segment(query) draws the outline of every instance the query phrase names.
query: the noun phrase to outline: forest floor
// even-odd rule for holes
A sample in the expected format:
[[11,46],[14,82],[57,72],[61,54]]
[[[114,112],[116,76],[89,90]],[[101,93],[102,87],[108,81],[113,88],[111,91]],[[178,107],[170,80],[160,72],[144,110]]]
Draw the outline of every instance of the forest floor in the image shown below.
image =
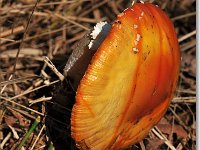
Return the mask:
[[[59,1],[41,0],[36,2],[36,0],[30,0],[6,1],[2,0],[0,3],[0,149],[13,150],[20,146],[25,149],[31,150],[34,149],[51,149],[52,145],[50,139],[57,139],[56,135],[49,135],[54,137],[49,137],[45,121],[48,103],[54,105],[53,96],[54,91],[60,84],[59,79],[49,68],[44,60],[47,56],[61,72],[68,58],[72,51],[72,47],[97,23],[101,21],[112,22],[120,12],[131,5],[132,1],[124,0],[81,0]],[[178,84],[175,96],[172,101],[165,115],[157,125],[152,129],[147,137],[141,142],[128,148],[131,149],[139,149],[146,150],[164,149],[181,150],[196,149],[196,1],[192,0],[173,0],[169,1],[163,0],[145,0],[157,5],[165,11],[174,23],[178,38],[181,52],[181,65]],[[26,141],[23,140],[34,123],[37,128],[31,132]]]

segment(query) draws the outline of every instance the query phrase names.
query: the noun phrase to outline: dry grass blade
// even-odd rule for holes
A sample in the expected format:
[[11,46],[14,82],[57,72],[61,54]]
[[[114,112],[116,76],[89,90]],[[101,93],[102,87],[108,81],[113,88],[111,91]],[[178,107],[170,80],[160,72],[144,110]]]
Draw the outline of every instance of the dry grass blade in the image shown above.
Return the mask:
[[[60,81],[59,80],[55,80],[57,81],[54,81],[50,83],[47,85],[43,85],[34,89],[30,90],[28,90],[24,92],[23,93],[10,98],[9,97],[10,102],[12,100],[20,97],[32,92],[45,87],[56,83]],[[6,98],[2,98],[5,99],[6,99]],[[7,99],[7,100],[8,100],[9,99]]]
[[36,128],[40,122],[41,121],[40,117],[37,117],[31,126],[29,130],[25,135],[23,139],[17,148],[17,150],[21,150],[23,146],[30,136],[31,134]]
[[15,42],[15,40],[4,38],[0,38],[0,41],[6,41],[4,42],[8,41],[11,42]]
[[23,115],[27,117],[32,119],[36,119],[36,117],[35,116],[28,113],[26,113],[28,112],[20,109],[14,108],[6,107],[7,109],[11,109],[17,112],[18,112]]
[[12,29],[2,32],[0,32],[0,38],[1,38],[11,35],[24,31],[24,26],[20,26],[16,27]]
[[11,130],[13,134],[13,136],[15,139],[19,139],[18,133],[16,131],[12,126],[8,125]]
[[92,9],[90,9],[86,11],[80,15],[81,17],[87,15],[88,14],[99,7],[100,7],[108,2],[110,0],[105,0],[93,6]]
[[[72,0],[68,1],[64,1],[58,2],[53,2],[41,3],[37,5],[39,7],[53,5],[59,5],[70,4],[76,2],[76,0]],[[28,5],[23,5],[19,6],[21,5],[17,6],[4,8],[0,8],[0,10],[4,11],[3,10],[9,11],[7,10],[18,9],[22,9],[32,7],[34,7],[34,5],[32,4]],[[91,1],[89,0],[81,0],[84,1]]]
[[64,76],[60,73],[54,65],[47,56],[46,58],[45,56],[44,62],[45,60],[45,62],[51,69],[59,78],[62,82],[64,80]]
[[23,108],[33,112],[42,116],[44,116],[44,114],[32,109],[20,104],[15,102],[10,99],[8,99],[4,97],[0,96],[0,98],[15,105],[19,106]]
[[172,108],[169,107],[170,111],[174,114],[175,117],[178,121],[180,125],[182,125],[188,132],[189,129],[181,119]]
[[1,149],[4,149],[4,146],[6,143],[10,138],[12,134],[10,131],[1,143],[0,146]]
[[57,17],[62,19],[75,25],[87,31],[91,30],[90,29],[72,20],[70,20],[70,19],[59,14],[52,14],[50,15],[55,15]]
[[37,0],[35,4],[31,14],[27,23],[24,34],[23,35],[22,39],[20,43],[20,45],[17,52],[16,57],[15,63],[13,69],[13,74],[15,74],[16,67],[18,59],[18,56],[23,45],[24,40],[27,32],[28,31],[28,27],[29,25],[33,14],[39,1],[40,0]]
[[[1,94],[2,94],[7,85],[6,83],[1,90],[0,93]],[[11,80],[13,76],[14,75],[10,75],[9,79],[7,80]]]
[[172,150],[176,150],[176,148],[172,145],[170,141],[165,138],[167,137],[165,137],[158,132],[157,132],[155,128],[153,128],[152,131],[156,136],[162,140],[164,140],[164,143]]
[[196,12],[192,12],[190,13],[189,13],[182,15],[172,18],[172,21],[180,20],[181,19],[193,16],[197,15],[196,14]]
[[196,30],[193,31],[185,35],[178,39],[179,42],[181,42],[195,35],[196,35]]
[[46,97],[44,96],[40,98],[35,100],[29,100],[30,106],[36,103],[41,102],[48,101],[52,99],[52,97]]
[[173,98],[172,103],[196,103],[196,98],[190,98],[186,99],[174,99]]
[[37,136],[37,137],[34,142],[31,148],[29,149],[32,150],[33,150],[35,146],[39,139],[39,138],[43,131],[45,127],[45,125],[43,125],[38,135]]
[[35,76],[26,77],[22,78],[14,79],[6,81],[0,82],[0,87],[3,86],[16,83],[20,83],[28,80],[33,80],[38,78],[42,78],[40,77],[35,75]]
[[[57,30],[53,30],[39,34],[34,36],[28,37],[24,39],[24,43],[26,41],[28,41],[39,38],[40,37],[41,37],[51,34],[55,34],[59,32],[63,31],[63,29],[55,29]],[[19,41],[16,41],[12,43],[5,44],[4,46],[7,46],[5,47],[10,46],[15,44],[19,44],[21,41],[21,40],[17,40]],[[1,44],[0,46],[1,48]]]

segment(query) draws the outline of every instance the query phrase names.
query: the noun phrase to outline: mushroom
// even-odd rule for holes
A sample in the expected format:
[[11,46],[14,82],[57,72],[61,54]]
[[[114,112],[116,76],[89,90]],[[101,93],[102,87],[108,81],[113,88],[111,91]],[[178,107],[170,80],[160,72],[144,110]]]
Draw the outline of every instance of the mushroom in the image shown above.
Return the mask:
[[[122,12],[117,18],[112,25],[107,28],[103,38],[99,42],[92,38],[92,33],[87,35],[88,39],[86,43],[81,50],[79,49],[73,53],[66,66],[65,75],[74,78],[77,90],[76,94],[75,103],[72,110],[71,119],[71,134],[79,149],[89,149],[93,150],[110,149],[116,150],[125,148],[142,140],[153,126],[158,123],[166,111],[174,94],[177,82],[179,72],[180,56],[179,46],[174,28],[172,23],[166,14],[159,8],[149,3],[137,3]],[[91,41],[99,44],[94,49]],[[90,57],[84,55],[84,53],[90,53]],[[104,23],[100,28],[106,27]],[[80,69],[82,65],[86,69]],[[82,62],[87,61],[87,65]],[[77,77],[73,77],[79,74],[81,74]]]

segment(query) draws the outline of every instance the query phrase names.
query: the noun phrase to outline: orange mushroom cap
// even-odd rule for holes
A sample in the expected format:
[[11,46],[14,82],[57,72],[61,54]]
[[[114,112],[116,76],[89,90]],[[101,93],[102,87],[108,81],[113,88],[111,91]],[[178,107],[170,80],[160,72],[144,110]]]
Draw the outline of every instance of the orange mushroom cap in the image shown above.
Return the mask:
[[169,105],[175,91],[179,72],[180,54],[179,47],[175,31],[173,25],[167,15],[159,8],[149,3],[136,3],[118,16],[107,36],[96,52],[81,81],[77,90],[76,101],[73,107],[71,121],[71,127],[72,135],[80,149],[92,149],[96,150],[107,149],[122,149],[140,141],[146,136],[151,128],[161,119]]

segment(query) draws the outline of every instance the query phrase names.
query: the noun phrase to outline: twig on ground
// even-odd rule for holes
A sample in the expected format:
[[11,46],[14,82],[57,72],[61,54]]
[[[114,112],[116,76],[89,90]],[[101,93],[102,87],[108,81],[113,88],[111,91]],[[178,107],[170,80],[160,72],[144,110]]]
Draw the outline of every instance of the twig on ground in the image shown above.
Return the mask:
[[5,38],[0,38],[1,41],[5,41],[6,42],[7,41],[14,42],[16,41],[11,39]]
[[8,125],[8,126],[11,130],[13,134],[13,136],[15,139],[19,139],[18,133],[16,131],[12,126]]
[[36,119],[36,117],[30,114],[25,111],[15,108],[6,107],[7,109],[11,109],[12,111],[12,109],[22,114],[27,117],[32,119]]
[[15,60],[15,63],[13,67],[13,76],[15,74],[17,62],[18,62],[18,56],[23,45],[24,40],[26,36],[27,30],[28,32],[28,27],[32,18],[34,12],[39,1],[40,0],[37,0],[32,11],[27,23],[26,28],[25,26],[25,31],[22,38],[17,52]]
[[27,90],[23,92],[23,93],[10,98],[8,99],[11,100],[12,100],[20,97],[32,92],[45,87],[51,85],[52,85],[60,81],[58,80],[52,82],[47,85],[43,85],[39,87],[35,88],[31,90]]
[[170,19],[173,21],[180,20],[181,19],[193,16],[197,15],[196,14],[196,12],[191,12],[186,14],[185,14],[178,16],[177,16],[173,18]]
[[187,100],[172,100],[172,103],[196,103],[196,99],[189,99]]
[[173,114],[179,123],[179,124],[183,126],[186,131],[189,131],[188,127],[187,127],[183,121],[181,119],[171,107],[169,107],[169,109]]
[[[5,84],[2,89],[1,88],[0,94],[2,94],[8,84]],[[9,79],[7,80],[11,80],[13,76],[14,75],[10,75]]]
[[196,30],[193,31],[179,38],[178,41],[179,43],[195,35],[196,35]]
[[75,25],[87,31],[91,30],[90,29],[72,20],[70,20],[70,19],[63,16],[59,14],[52,14],[54,13],[50,14],[54,16],[55,15],[57,17],[62,19]]
[[36,103],[41,102],[48,101],[52,99],[52,97],[48,97],[42,96],[44,97],[41,97],[35,100],[29,100],[30,106]]
[[32,150],[33,150],[35,146],[39,139],[39,138],[45,127],[45,125],[43,125],[41,129],[34,142],[31,148],[29,149]]
[[1,96],[0,97],[1,98],[7,101],[19,106],[33,112],[38,114],[44,116],[44,114],[34,110],[25,106],[13,101],[12,100],[20,97],[29,93],[30,93],[34,91],[42,88],[56,83],[60,81],[58,80],[52,82],[48,85],[44,85],[36,88],[32,90],[26,91],[23,93],[10,98],[9,99]]
[[3,150],[4,145],[5,145],[10,138],[12,134],[13,133],[9,132],[0,145],[0,148]]
[[10,29],[3,32],[0,32],[0,38],[5,38],[7,36],[11,35],[24,31],[24,26],[20,26],[16,27],[14,29]]
[[141,150],[145,150],[145,146],[143,141],[142,141],[138,144],[140,144]]
[[152,131],[156,136],[162,140],[164,140],[164,143],[172,150],[176,150],[176,149],[166,137],[162,135],[157,131],[156,130],[158,129],[154,128],[153,127]]
[[10,102],[16,105],[26,109],[33,112],[42,116],[44,116],[44,114],[37,111],[33,109],[27,107],[18,103],[13,101],[10,99],[8,99],[4,97],[0,96],[0,98],[5,100],[6,101]]
[[20,83],[28,80],[32,80],[36,78],[41,78],[38,76],[29,76],[31,77],[26,77],[22,78],[14,79],[6,81],[0,82],[0,86],[3,86],[16,83]]
[[64,76],[60,73],[54,65],[47,56],[46,58],[45,56],[44,62],[45,60],[45,62],[54,73],[58,76],[61,81],[65,80],[64,79]]
[[22,147],[28,139],[33,131],[34,131],[40,122],[40,117],[37,117],[32,125],[29,130],[25,135],[23,139],[19,145],[17,149],[17,150],[21,150]]

